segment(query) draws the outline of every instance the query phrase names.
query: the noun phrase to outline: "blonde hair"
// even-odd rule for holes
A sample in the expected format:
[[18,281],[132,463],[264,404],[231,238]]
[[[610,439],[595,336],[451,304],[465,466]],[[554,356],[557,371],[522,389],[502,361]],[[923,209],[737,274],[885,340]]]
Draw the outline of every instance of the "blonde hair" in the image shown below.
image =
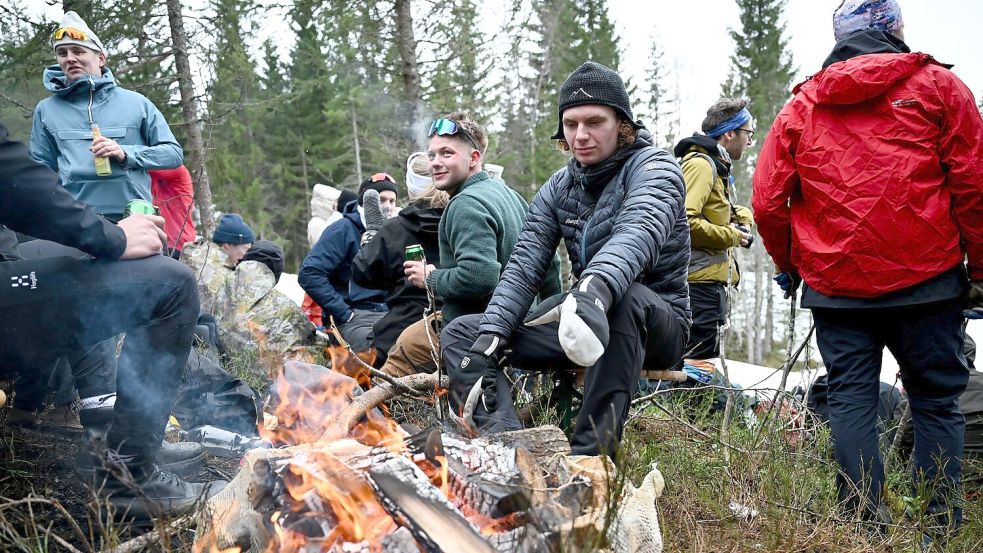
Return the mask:
[[[488,139],[483,129],[474,119],[471,115],[465,112],[453,112],[445,118],[456,123],[476,141],[476,145],[483,157],[488,146]],[[459,139],[470,145],[471,145],[466,137],[460,135]]]
[[428,201],[429,207],[436,209],[444,209],[448,205],[450,197],[448,193],[437,189],[434,185],[430,185],[417,197],[415,201]]

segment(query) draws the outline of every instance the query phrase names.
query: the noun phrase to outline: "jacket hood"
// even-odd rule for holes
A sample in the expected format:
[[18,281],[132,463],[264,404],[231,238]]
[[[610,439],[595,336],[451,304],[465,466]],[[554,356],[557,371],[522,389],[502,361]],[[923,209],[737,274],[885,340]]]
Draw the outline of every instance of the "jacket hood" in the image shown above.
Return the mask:
[[721,176],[726,176],[730,174],[731,166],[731,162],[727,153],[719,144],[716,139],[695,132],[694,135],[683,139],[674,147],[673,152],[674,156],[678,158],[682,158],[690,152],[695,151],[709,155],[713,160],[717,174]]
[[400,223],[407,231],[416,235],[428,235],[437,236],[438,228],[443,209],[429,207],[429,201],[418,201],[412,203],[402,210],[397,216]]
[[846,105],[860,103],[882,95],[896,84],[908,78],[932,60],[931,56],[921,53],[911,54],[879,53],[858,56],[845,61],[834,63],[814,77],[816,88],[816,99],[818,104],[835,105]]
[[343,218],[347,219],[354,223],[359,232],[365,232],[365,227],[363,223],[361,214],[358,211],[358,205],[357,201],[351,201],[343,208],[342,213]]
[[[46,89],[51,93],[60,96],[66,96],[78,91],[83,91],[88,92],[90,87],[88,78],[80,78],[73,82],[69,82],[66,76],[58,64],[47,66],[43,73],[43,83]],[[96,91],[106,88],[116,87],[114,76],[108,67],[104,67],[102,76],[97,77],[93,76],[92,81]]]

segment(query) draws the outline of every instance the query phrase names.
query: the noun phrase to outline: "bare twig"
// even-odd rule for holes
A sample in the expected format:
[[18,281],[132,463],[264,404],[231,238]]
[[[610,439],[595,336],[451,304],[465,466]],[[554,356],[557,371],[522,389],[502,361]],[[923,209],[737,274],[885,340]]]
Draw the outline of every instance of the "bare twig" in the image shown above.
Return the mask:
[[184,516],[173,521],[167,525],[161,528],[157,528],[152,531],[134,538],[122,543],[111,549],[104,550],[100,553],[133,553],[144,549],[153,544],[160,543],[163,537],[173,534],[182,530],[194,528],[196,524],[195,519],[191,516]]
[[[384,384],[375,387],[356,397],[346,408],[342,410],[336,418],[335,425],[324,434],[323,439],[327,439],[336,435],[337,430],[342,430],[346,434],[372,409],[397,396],[395,387]],[[440,384],[446,387],[446,382],[439,382],[436,374],[428,373],[421,373],[400,378],[399,381],[402,385],[413,389],[415,393],[432,391]]]

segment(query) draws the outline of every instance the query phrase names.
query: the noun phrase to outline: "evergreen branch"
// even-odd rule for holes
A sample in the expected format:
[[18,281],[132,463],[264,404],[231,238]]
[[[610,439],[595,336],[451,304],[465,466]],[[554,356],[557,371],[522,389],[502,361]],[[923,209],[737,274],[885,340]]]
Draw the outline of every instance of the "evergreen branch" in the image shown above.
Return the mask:
[[15,99],[11,97],[0,91],[0,98],[1,98],[20,108],[24,111],[23,117],[28,118],[32,117],[33,109],[21,103]]

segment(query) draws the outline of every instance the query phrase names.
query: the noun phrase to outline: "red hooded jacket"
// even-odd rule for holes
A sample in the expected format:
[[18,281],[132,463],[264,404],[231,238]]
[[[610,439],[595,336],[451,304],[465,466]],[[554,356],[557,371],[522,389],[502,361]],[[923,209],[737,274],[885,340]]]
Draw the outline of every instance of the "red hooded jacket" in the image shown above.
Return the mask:
[[983,279],[983,121],[969,89],[951,72],[924,53],[903,54],[866,54],[833,64],[794,88],[795,96],[778,115],[763,145],[755,172],[752,205],[761,240],[780,271],[797,271],[808,285],[826,296],[869,298],[908,288],[953,268],[967,257],[971,279]]
[[196,230],[190,213],[194,194],[192,179],[188,169],[183,165],[173,169],[150,171],[151,181],[151,192],[155,203],[165,220],[164,230],[168,237],[168,244],[171,249],[181,250],[184,244],[195,240]]

